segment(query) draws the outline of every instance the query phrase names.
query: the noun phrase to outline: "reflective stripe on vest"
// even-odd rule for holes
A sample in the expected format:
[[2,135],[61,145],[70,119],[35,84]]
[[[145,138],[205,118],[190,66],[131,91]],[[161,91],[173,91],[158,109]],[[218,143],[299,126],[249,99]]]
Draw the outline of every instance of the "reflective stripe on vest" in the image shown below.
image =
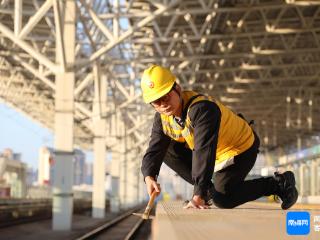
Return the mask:
[[[215,102],[219,108],[221,113],[221,117],[220,126],[218,134],[218,142],[217,144],[215,170],[224,168],[233,163],[233,157],[245,151],[253,144],[254,138],[252,130],[248,124],[229,109],[219,102],[208,96],[201,96],[196,97],[188,107],[185,122],[185,126],[183,127],[176,123],[173,116],[168,116],[161,114],[161,119],[164,133],[175,141],[182,142],[186,142],[189,148],[192,150],[194,149],[194,130],[188,113],[194,104],[201,101],[208,101]],[[190,91],[186,91],[182,93],[184,103],[186,103],[194,96],[198,95],[198,93]]]

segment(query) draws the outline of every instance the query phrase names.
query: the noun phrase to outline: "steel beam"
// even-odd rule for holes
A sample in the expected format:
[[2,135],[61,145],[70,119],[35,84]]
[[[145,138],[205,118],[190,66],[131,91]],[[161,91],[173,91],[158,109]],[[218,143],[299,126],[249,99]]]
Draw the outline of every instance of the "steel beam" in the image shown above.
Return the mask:
[[111,50],[112,48],[125,40],[131,36],[134,32],[143,27],[151,22],[157,17],[161,15],[169,9],[175,6],[179,1],[180,0],[174,0],[167,6],[162,7],[158,9],[153,13],[152,13],[147,17],[140,21],[132,28],[131,28],[125,32],[118,38],[111,41],[103,47],[98,50],[91,55],[88,61],[82,62],[77,63],[77,65],[82,65],[82,66],[99,58],[104,54]]
[[22,39],[26,37],[32,30],[36,25],[43,17],[52,6],[52,1],[54,0],[46,0],[36,13],[31,17],[30,18],[27,24],[24,26],[19,35],[19,38]]
[[66,61],[65,56],[64,41],[62,25],[61,16],[61,7],[59,4],[59,0],[54,0],[54,5],[53,3],[54,9],[54,14],[56,34],[56,43],[59,54],[60,59],[59,60],[61,68],[61,72],[65,72],[66,70]]
[[22,0],[15,0],[14,17],[14,33],[17,37],[18,36],[21,30],[22,24]]
[[0,24],[0,32],[1,32],[8,38],[28,53],[40,63],[44,65],[54,73],[59,72],[59,67],[53,63],[46,57],[34,49],[26,42],[16,37],[12,31],[4,25],[1,22]]

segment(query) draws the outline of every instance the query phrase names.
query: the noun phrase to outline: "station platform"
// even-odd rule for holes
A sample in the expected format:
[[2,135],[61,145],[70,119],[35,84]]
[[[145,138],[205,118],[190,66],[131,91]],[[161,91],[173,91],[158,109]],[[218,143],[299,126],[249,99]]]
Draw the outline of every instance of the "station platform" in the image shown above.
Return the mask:
[[[320,205],[313,205],[297,204],[291,209],[286,211],[282,210],[279,204],[263,202],[250,202],[233,209],[221,209],[214,207],[210,209],[182,209],[183,201],[163,201],[157,203],[156,216],[152,224],[152,239],[157,240],[169,239],[172,240],[206,240],[210,239],[219,240],[221,239],[226,240],[232,239],[243,240],[252,240],[257,239],[261,240],[286,239],[292,239],[296,240],[305,239],[320,240],[320,232],[314,231],[314,216],[320,216]],[[307,211],[310,215],[310,231],[309,235],[299,236],[288,235],[286,229],[286,216],[288,211]]]

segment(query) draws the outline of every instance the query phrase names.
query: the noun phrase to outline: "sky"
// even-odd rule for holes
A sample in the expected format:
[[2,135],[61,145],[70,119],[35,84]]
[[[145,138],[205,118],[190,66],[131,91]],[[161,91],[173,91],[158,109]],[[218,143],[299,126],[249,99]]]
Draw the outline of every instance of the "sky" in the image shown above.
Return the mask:
[[[4,103],[0,101],[0,153],[6,148],[11,148],[13,152],[22,154],[21,159],[24,162],[35,169],[38,168],[38,152],[40,147],[45,146],[53,147],[53,140],[54,140],[52,131],[44,127],[40,124],[33,121],[25,115],[8,106]],[[87,161],[91,162],[93,156],[91,152],[85,152]]]

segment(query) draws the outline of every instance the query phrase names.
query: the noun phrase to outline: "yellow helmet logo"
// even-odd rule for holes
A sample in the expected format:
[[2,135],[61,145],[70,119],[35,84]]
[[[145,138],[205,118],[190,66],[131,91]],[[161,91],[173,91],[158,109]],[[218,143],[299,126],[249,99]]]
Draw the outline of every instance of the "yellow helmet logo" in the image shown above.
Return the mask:
[[172,88],[175,82],[176,77],[174,76],[170,70],[161,66],[157,65],[153,65],[144,71],[141,81],[141,85],[143,96],[144,102],[148,103],[152,102],[160,98],[169,92]]
[[149,87],[150,88],[154,88],[154,82],[150,81],[148,85]]

